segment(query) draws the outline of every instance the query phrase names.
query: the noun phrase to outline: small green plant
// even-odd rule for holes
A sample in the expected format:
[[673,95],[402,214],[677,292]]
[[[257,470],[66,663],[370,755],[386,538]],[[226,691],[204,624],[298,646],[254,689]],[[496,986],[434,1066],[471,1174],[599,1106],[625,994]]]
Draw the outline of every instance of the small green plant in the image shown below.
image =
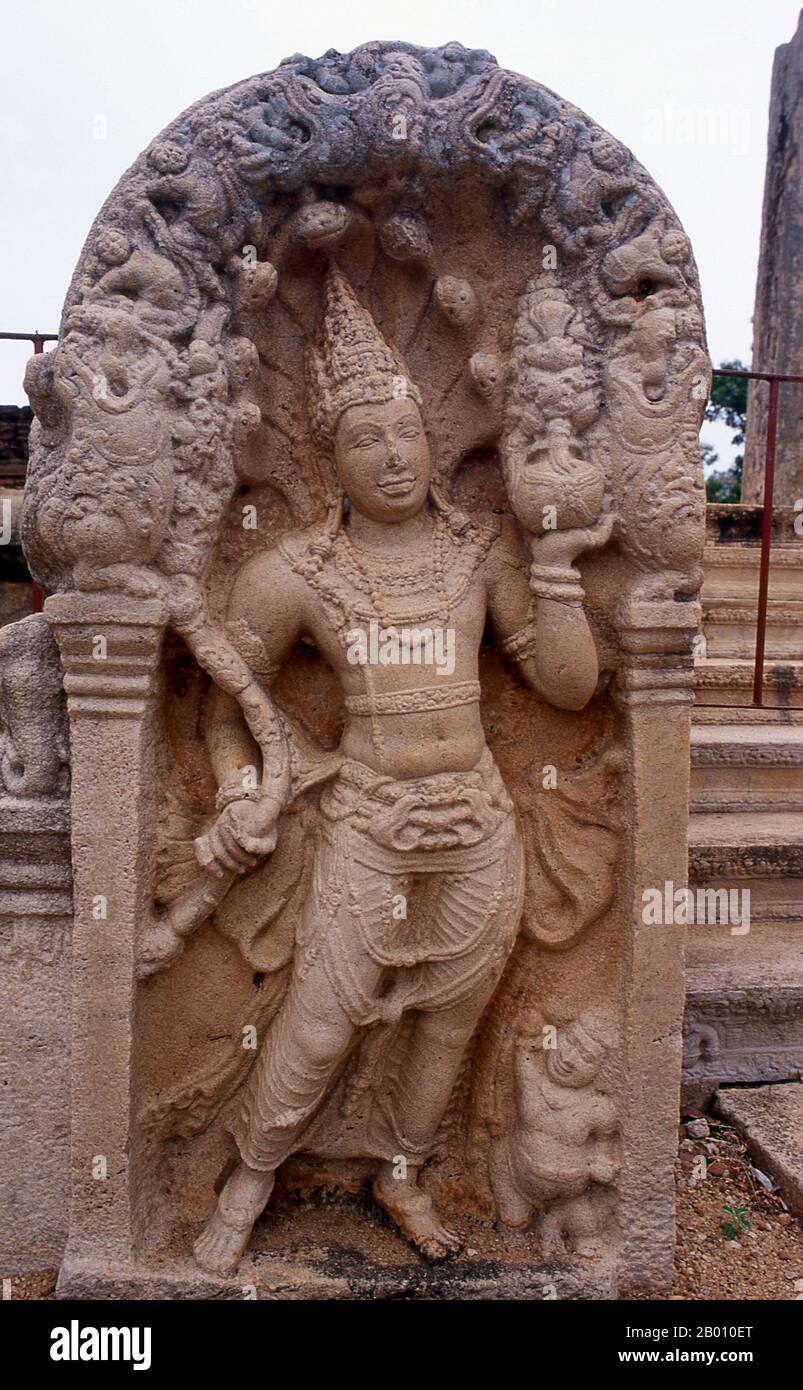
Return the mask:
[[723,1229],[726,1239],[734,1240],[751,1229],[751,1224],[748,1217],[746,1208],[726,1205],[723,1208]]

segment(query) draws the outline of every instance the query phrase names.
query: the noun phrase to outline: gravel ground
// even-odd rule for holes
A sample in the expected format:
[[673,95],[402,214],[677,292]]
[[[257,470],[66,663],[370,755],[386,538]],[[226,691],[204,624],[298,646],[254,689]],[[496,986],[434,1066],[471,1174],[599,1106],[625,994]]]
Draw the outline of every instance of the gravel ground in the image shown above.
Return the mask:
[[[785,1208],[781,1199],[762,1185],[738,1132],[708,1115],[703,1119],[709,1133],[701,1138],[689,1138],[686,1127],[681,1125],[678,1162],[676,1171],[678,1235],[673,1288],[668,1298],[682,1300],[803,1300],[803,1227]],[[12,1276],[12,1297],[16,1299],[53,1300],[56,1270]],[[728,1222],[736,1225],[737,1233],[725,1230]],[[692,1121],[704,1118],[691,1112]]]
[[[803,1227],[785,1208],[781,1199],[761,1184],[739,1133],[727,1125],[707,1115],[708,1138],[690,1139],[682,1126],[677,1169],[677,1206],[678,1236],[672,1297],[681,1299],[768,1300],[803,1299]],[[744,1226],[732,1240],[724,1225],[734,1220],[724,1209],[744,1209]],[[702,1158],[706,1164],[706,1177],[694,1177]]]

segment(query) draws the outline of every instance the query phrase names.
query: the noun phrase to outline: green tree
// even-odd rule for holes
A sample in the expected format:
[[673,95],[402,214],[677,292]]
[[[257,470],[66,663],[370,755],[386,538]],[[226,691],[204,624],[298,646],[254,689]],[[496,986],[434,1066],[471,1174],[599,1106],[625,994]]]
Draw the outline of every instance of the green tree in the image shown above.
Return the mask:
[[740,455],[731,468],[712,472],[706,479],[706,491],[707,501],[713,503],[738,503],[741,499],[742,473],[742,458]]
[[[705,419],[712,422],[721,421],[734,431],[731,442],[735,447],[744,443],[747,413],[748,378],[714,376],[710,399],[705,411]],[[707,498],[710,502],[731,503],[740,501],[743,458],[743,453],[738,453],[731,468],[711,472],[706,479]],[[710,464],[717,461],[717,456],[708,444],[701,444],[701,454],[704,464]],[[744,371],[744,364],[738,360],[721,362],[720,367]]]

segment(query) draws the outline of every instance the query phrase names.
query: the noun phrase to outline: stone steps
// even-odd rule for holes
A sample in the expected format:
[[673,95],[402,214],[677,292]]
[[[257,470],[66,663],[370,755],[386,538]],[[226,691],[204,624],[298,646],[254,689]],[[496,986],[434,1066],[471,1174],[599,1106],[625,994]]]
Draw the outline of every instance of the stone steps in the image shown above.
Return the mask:
[[790,725],[778,724],[718,723],[694,726],[691,732],[691,814],[702,813],[783,811],[803,812],[803,723]]
[[744,708],[730,706],[723,708],[699,704],[694,707],[692,715],[693,727],[714,726],[724,723],[744,723],[753,726],[790,726],[803,727],[803,708],[793,708],[773,709],[748,706]]
[[[759,543],[731,542],[707,544],[704,553],[704,584],[701,592],[703,643],[701,654],[709,658],[732,659],[752,659],[755,648],[760,549]],[[801,636],[803,629],[803,545],[790,528],[789,518],[785,518],[784,543],[771,545],[765,649],[767,658],[773,660],[800,659],[803,654]]]
[[[756,617],[756,596],[750,599],[739,600],[727,599],[710,604],[703,621],[706,656],[727,659],[750,659],[755,649],[757,628]],[[765,655],[767,659],[782,661],[799,659],[801,652],[801,632],[803,628],[803,601],[787,601],[770,599],[768,603],[765,643]]]
[[785,922],[803,919],[803,811],[755,811],[740,810],[724,812],[692,812],[689,823],[689,884],[694,888],[750,889],[750,913],[755,920]]
[[746,935],[732,935],[727,926],[706,926],[689,930],[686,966],[687,994],[684,1028],[683,1099],[686,1105],[703,1107],[721,1084],[796,1080],[803,1070],[803,916],[783,923],[753,920]]
[[[754,674],[753,654],[745,658],[703,657],[695,663],[695,699],[694,722],[723,722],[732,718],[736,722],[757,722],[751,708]],[[758,722],[769,723],[797,722],[803,715],[803,659],[769,660],[765,663],[763,697],[767,706]],[[711,706],[742,706],[742,711],[734,710],[732,717],[727,709],[717,711]]]

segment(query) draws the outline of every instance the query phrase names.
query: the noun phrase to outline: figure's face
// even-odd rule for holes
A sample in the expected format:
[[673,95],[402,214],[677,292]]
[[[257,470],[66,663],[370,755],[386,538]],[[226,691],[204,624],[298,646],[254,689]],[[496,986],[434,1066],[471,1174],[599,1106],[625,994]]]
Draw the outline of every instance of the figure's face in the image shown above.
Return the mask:
[[578,1088],[588,1085],[594,1078],[599,1068],[599,1060],[589,1054],[574,1030],[569,1026],[558,1049],[547,1052],[547,1071],[550,1078],[555,1084],[565,1087]]
[[335,440],[335,461],[340,481],[353,507],[372,520],[389,523],[404,521],[416,515],[424,506],[431,478],[429,449],[418,406],[409,397],[377,404],[359,404],[346,409],[338,423]]

